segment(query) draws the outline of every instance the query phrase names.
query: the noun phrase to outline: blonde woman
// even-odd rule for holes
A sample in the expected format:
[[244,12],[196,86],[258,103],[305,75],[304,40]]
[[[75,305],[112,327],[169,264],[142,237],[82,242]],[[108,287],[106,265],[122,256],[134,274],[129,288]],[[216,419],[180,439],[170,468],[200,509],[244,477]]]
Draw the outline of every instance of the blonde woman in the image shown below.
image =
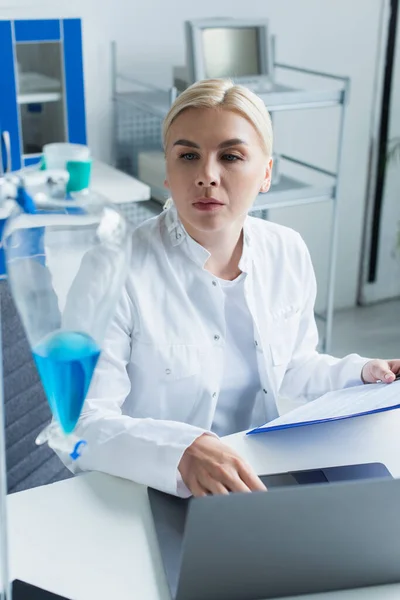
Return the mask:
[[310,401],[328,391],[380,379],[390,383],[400,371],[400,361],[368,360],[354,354],[341,359],[316,353],[317,333],[313,312],[316,287],[310,256],[301,237],[293,230],[246,215],[258,193],[268,191],[271,179],[272,131],[270,117],[262,101],[250,91],[225,80],[208,80],[195,84],[179,96],[165,119],[164,141],[168,187],[173,198],[167,211],[141,225],[133,234],[134,247],[129,276],[90,389],[77,431],[88,441],[88,448],[74,469],[103,471],[182,496],[212,494],[266,489],[250,466],[220,440],[220,436],[257,426],[276,417],[278,394]]

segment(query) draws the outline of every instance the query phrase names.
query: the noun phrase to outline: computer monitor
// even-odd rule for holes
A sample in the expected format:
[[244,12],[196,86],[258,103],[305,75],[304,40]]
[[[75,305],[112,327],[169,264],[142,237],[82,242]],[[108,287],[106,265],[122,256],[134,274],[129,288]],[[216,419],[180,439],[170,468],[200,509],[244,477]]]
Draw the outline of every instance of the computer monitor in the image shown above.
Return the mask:
[[202,79],[215,78],[231,78],[237,82],[245,81],[258,76],[273,77],[273,67],[272,44],[268,29],[268,20],[242,20],[215,18],[217,19],[194,20],[185,22],[187,62],[189,84]]

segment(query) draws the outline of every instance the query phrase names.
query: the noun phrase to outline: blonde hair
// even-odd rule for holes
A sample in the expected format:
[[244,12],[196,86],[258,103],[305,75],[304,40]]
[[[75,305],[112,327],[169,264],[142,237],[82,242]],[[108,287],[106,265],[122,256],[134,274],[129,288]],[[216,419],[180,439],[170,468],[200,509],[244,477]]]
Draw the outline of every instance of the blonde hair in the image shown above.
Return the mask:
[[[182,112],[190,108],[221,108],[237,112],[251,123],[257,132],[263,149],[269,159],[272,155],[273,135],[271,118],[265,104],[257,95],[244,86],[235,84],[230,79],[207,79],[195,83],[180,94],[172,105],[163,122],[163,146],[165,151],[169,131],[172,124]],[[174,203],[169,197],[164,205],[164,209],[168,208]]]
[[229,79],[209,79],[196,82],[179,95],[171,107],[164,120],[163,127],[163,144],[165,149],[169,129],[176,118],[185,110],[189,108],[222,108],[238,112],[252,124],[259,136],[263,149],[269,158],[272,154],[273,135],[271,119],[268,111],[263,101],[255,94],[244,86],[235,84]]

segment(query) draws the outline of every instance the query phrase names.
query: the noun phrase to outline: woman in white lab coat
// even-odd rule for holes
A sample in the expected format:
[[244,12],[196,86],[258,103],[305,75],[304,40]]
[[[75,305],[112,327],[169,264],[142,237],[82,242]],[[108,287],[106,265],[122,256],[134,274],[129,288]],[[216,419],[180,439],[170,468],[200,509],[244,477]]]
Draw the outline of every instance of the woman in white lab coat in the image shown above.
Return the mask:
[[179,96],[165,119],[166,184],[174,201],[161,215],[144,223],[133,232],[133,249],[129,274],[113,323],[110,327],[77,430],[88,443],[87,450],[76,464],[69,465],[72,470],[96,470],[127,478],[177,495],[200,495],[266,489],[251,468],[219,437],[260,425],[276,417],[278,394],[308,402],[330,390],[381,380],[391,383],[400,369],[400,361],[369,360],[354,354],[341,359],[317,353],[317,330],[314,318],[315,278],[309,254],[299,234],[290,229],[246,215],[258,193],[269,191],[272,166],[272,133],[270,117],[262,101],[250,91],[225,80],[207,80],[194,85]]

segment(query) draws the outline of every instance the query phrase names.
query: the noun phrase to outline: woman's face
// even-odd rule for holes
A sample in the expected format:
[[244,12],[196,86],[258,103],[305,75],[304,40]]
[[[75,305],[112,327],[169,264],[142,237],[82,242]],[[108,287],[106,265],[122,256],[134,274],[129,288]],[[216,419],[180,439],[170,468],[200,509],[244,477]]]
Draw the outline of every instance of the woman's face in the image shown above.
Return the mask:
[[272,161],[264,152],[257,132],[250,122],[235,111],[223,109],[205,109],[191,108],[182,112],[171,125],[166,144],[166,168],[167,176],[165,184],[170,190],[179,215],[189,233],[219,231],[236,223],[242,224],[249,209],[260,191],[268,191],[270,184]]

